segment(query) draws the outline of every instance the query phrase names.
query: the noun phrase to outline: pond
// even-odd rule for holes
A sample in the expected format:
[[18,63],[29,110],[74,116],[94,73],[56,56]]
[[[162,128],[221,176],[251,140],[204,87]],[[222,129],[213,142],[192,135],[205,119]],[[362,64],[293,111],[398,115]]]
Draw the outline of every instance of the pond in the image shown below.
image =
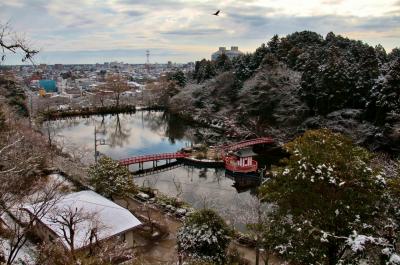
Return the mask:
[[[94,155],[95,129],[98,142],[97,150],[101,153],[116,159],[120,159],[140,155],[171,152],[176,152],[182,148],[204,141],[204,135],[219,135],[209,129],[200,127],[186,122],[174,116],[164,112],[146,111],[139,111],[132,114],[126,114],[99,116],[79,117],[50,121],[45,124],[44,129],[58,144],[63,150],[80,159],[85,163],[90,164],[94,162]],[[224,168],[200,168],[184,165],[178,165],[166,171],[154,173],[139,177],[135,177],[135,182],[139,185],[149,186],[156,189],[165,194],[172,196],[178,196],[196,208],[209,207],[216,209],[229,221],[240,229],[244,229],[243,220],[237,216],[245,217],[254,203],[255,186],[247,188],[236,187],[233,178],[225,174]],[[131,170],[138,169],[131,165]]]

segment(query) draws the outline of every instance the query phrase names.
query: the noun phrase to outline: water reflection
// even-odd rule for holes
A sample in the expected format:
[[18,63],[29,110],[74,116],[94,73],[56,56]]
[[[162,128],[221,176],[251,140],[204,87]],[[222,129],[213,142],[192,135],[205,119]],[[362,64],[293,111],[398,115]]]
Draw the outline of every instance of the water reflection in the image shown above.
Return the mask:
[[[54,129],[56,141],[64,145],[63,150],[71,152],[88,153],[81,156],[81,160],[86,163],[94,163],[94,132],[96,127],[97,139],[104,139],[107,145],[97,147],[99,151],[115,159],[120,159],[138,155],[171,152],[175,152],[183,147],[197,142],[198,129],[205,132],[206,128],[199,128],[187,123],[172,115],[162,112],[137,112],[133,114],[125,114],[100,116],[94,116],[51,121],[50,125]],[[234,178],[226,177],[224,168],[199,168],[182,165],[169,170],[150,174],[134,179],[139,185],[143,185],[158,189],[161,192],[173,196],[179,196],[196,208],[207,206],[218,210],[220,214],[240,228],[244,230],[244,224],[234,220],[238,212],[244,210],[253,196],[254,188],[248,183],[238,183]],[[144,164],[146,169],[152,166],[152,162]],[[136,165],[131,165],[130,170],[138,169]],[[166,162],[158,162],[159,167]]]
[[215,209],[228,220],[241,230],[245,229],[245,225],[236,219],[237,213],[245,209],[254,191],[249,189],[240,193],[236,189],[234,185],[235,183],[234,179],[225,177],[225,170],[220,168],[197,168],[189,166],[183,166],[170,171],[162,172],[152,175],[148,175],[134,180],[139,184],[152,187],[157,189],[161,192],[174,196],[178,195],[179,191],[173,181],[181,183],[181,193],[180,197],[185,201],[191,204],[194,208],[210,207]]
[[[139,112],[132,114],[125,114],[71,118],[62,120],[51,121],[51,125],[54,131],[54,138],[65,151],[71,151],[77,148],[84,148],[94,151],[94,131],[96,126],[97,139],[104,139],[107,145],[97,147],[99,151],[115,159],[119,159],[137,155],[168,152],[174,152],[185,146],[190,145],[196,141],[192,128],[177,118],[162,112],[152,112]],[[94,158],[90,157],[84,162],[93,164]],[[65,139],[69,139],[67,147]]]

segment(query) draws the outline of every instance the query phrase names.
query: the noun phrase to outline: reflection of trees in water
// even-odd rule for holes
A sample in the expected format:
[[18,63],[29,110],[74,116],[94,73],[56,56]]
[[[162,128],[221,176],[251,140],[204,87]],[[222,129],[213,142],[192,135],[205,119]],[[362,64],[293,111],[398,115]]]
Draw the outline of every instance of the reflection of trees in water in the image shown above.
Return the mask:
[[221,181],[224,176],[225,178],[225,169],[221,170],[222,169],[215,168],[213,173],[214,181],[217,181],[215,182],[220,183],[220,181]]
[[174,144],[176,140],[181,140],[185,138],[188,127],[183,121],[176,116],[167,112],[153,112],[147,111],[149,112],[142,112],[138,115],[142,115],[143,121],[149,129],[159,134],[165,134],[168,138],[171,143]]
[[175,115],[164,113],[165,118],[167,122],[166,124],[165,133],[171,143],[175,143],[175,139],[181,140],[185,137],[187,129],[188,126],[184,124],[184,122],[180,119],[175,116]]
[[201,170],[200,168],[199,174],[199,178],[202,178],[207,179],[207,176],[208,168],[202,168]]
[[108,144],[112,147],[122,147],[129,142],[130,130],[128,123],[129,124],[126,118],[121,118],[119,114],[112,116],[112,117],[108,126],[107,125]]

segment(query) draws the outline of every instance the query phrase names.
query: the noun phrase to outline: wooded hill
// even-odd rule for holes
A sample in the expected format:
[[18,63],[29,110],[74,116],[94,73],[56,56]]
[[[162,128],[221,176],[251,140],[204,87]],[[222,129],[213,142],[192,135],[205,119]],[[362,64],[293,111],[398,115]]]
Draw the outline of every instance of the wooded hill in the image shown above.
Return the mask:
[[270,135],[286,141],[308,129],[326,127],[350,136],[353,140],[366,146],[372,150],[386,150],[398,152],[400,144],[400,49],[396,48],[389,53],[380,45],[373,47],[360,41],[348,39],[330,32],[325,38],[314,32],[304,31],[295,33],[282,37],[274,36],[270,41],[262,45],[253,53],[243,55],[231,61],[223,54],[216,62],[204,60],[196,62],[195,69],[188,77],[187,82],[176,80],[180,87],[168,102],[170,110],[189,118],[225,128],[230,135],[240,137],[251,134],[262,135]]

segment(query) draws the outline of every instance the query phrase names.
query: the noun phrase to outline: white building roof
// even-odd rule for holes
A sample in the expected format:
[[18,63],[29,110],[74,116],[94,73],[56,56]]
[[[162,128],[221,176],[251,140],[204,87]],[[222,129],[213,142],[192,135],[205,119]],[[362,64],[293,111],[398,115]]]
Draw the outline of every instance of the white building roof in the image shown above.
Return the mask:
[[[57,200],[53,207],[39,220],[56,234],[58,235],[64,245],[68,248],[67,242],[63,236],[62,226],[59,222],[55,222],[54,219],[61,220],[58,213],[69,209],[81,211],[85,215],[92,215],[95,217],[84,221],[77,224],[75,231],[75,240],[74,245],[75,249],[79,249],[88,245],[91,230],[93,227],[93,220],[99,223],[99,228],[97,232],[97,240],[102,240],[117,235],[141,225],[141,222],[128,210],[118,205],[93,191],[82,191],[66,195]],[[25,207],[28,211],[33,209],[34,205]]]

